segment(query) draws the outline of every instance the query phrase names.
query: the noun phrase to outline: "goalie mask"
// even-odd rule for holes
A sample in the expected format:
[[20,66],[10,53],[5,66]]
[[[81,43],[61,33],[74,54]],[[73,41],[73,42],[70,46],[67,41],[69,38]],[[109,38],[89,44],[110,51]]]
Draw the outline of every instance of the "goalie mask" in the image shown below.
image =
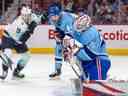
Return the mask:
[[79,32],[81,32],[85,30],[90,26],[91,22],[91,18],[87,15],[83,15],[79,17],[75,20],[74,25],[74,29]]
[[27,23],[29,23],[31,20],[31,13],[32,13],[30,8],[28,7],[23,7],[21,10],[21,16],[23,20]]

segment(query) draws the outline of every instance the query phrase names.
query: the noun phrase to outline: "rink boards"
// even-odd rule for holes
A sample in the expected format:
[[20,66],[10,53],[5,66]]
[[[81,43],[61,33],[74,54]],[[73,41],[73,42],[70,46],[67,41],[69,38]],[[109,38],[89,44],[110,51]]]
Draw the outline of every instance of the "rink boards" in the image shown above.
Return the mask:
[[[127,45],[128,39],[128,25],[96,25],[97,30],[102,34],[104,39],[105,39],[107,43],[107,47],[108,51],[111,55],[128,55],[128,43]],[[55,42],[53,38],[54,38],[54,26],[46,25],[39,25],[35,30],[34,34],[32,36],[29,40],[28,42],[27,42],[31,52],[34,53],[53,53],[54,51]]]

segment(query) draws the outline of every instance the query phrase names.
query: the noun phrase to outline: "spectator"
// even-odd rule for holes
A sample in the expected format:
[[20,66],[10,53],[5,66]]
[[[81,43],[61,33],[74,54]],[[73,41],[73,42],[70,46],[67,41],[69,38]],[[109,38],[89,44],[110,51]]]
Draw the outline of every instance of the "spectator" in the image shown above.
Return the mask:
[[128,5],[128,0],[120,0],[122,1],[124,5]]
[[65,3],[64,10],[71,12],[73,12],[73,4],[74,4],[73,0],[66,0]]

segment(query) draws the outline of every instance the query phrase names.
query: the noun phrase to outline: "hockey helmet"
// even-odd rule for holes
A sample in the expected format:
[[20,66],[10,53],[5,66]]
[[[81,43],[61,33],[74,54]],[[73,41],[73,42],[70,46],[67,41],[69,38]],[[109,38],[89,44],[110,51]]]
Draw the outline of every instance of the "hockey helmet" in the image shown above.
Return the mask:
[[53,5],[49,7],[48,10],[48,15],[51,16],[59,16],[61,11],[62,10],[58,7],[59,6]]
[[85,30],[87,29],[85,28],[88,28],[91,24],[91,19],[88,15],[84,14],[85,15],[80,16],[76,19],[74,23],[74,27],[76,31],[81,32]]

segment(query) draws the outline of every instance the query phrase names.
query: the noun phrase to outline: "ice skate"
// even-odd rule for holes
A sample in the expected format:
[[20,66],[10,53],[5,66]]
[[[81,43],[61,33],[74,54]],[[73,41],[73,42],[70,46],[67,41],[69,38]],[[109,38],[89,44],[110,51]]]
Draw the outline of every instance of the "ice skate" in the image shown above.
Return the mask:
[[58,71],[57,69],[57,71],[50,74],[49,77],[52,79],[59,79],[61,74],[60,68]]

